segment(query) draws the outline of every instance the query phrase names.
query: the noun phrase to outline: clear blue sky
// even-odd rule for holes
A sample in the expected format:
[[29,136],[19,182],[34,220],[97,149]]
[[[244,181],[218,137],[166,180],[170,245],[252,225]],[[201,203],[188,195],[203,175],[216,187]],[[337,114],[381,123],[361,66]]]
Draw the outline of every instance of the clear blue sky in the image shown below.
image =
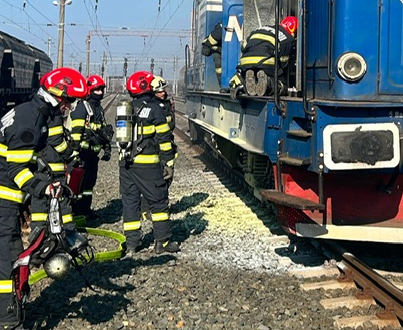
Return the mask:
[[[108,60],[107,75],[122,75],[123,65],[119,62],[125,57],[129,57],[128,75],[136,70],[149,70],[151,58],[155,58],[155,74],[162,68],[167,79],[172,79],[174,57],[178,58],[177,73],[184,63],[184,46],[189,43],[189,38],[181,38],[176,35],[172,37],[164,36],[170,34],[169,30],[181,30],[183,34],[190,29],[193,0],[72,0],[72,4],[65,6],[64,66],[72,66],[78,69],[78,63],[82,62],[84,74],[86,65],[86,37],[91,33],[91,58],[90,73],[100,74],[100,68],[104,52]],[[50,40],[50,54],[55,66],[57,62],[59,7],[54,5],[52,0],[0,0],[0,30],[16,37],[48,53]],[[109,30],[118,31],[131,31],[146,30],[146,36],[108,36],[104,37],[97,35]]]

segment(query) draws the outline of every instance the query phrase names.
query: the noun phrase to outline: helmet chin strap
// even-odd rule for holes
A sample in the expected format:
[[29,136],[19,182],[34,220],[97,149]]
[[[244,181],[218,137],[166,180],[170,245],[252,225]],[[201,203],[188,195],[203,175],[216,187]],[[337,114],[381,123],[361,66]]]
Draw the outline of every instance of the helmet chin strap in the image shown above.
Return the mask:
[[49,93],[42,87],[40,87],[37,93],[37,94],[43,98],[45,102],[49,103],[54,107],[58,106],[60,102],[58,99]]

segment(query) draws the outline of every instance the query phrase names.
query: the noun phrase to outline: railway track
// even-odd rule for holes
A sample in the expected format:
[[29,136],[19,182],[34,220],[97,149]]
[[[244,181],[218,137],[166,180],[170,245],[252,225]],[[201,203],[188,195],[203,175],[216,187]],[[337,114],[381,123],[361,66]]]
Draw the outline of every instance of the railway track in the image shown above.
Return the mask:
[[[372,325],[382,328],[386,327],[396,329],[400,328],[403,321],[403,293],[398,286],[394,284],[385,277],[391,276],[392,272],[379,273],[361,261],[355,256],[335,243],[321,240],[313,240],[314,244],[327,253],[317,259],[317,263],[323,262],[320,267],[305,267],[301,269],[295,268],[290,271],[290,275],[306,279],[306,283],[301,284],[300,289],[305,291],[316,290],[325,290],[324,297],[320,302],[323,308],[334,311],[334,324],[337,329],[363,327]],[[209,163],[214,162],[213,168],[218,169],[219,174],[210,172],[205,173],[214,187],[224,192],[223,199],[228,201],[228,206],[231,211],[248,213],[248,210],[242,210],[245,206],[244,200],[253,196],[244,197],[249,193],[239,183],[239,178],[226,167],[226,162],[220,162],[220,157],[209,155],[209,148],[203,148],[191,144],[184,107],[184,100],[176,98],[177,110],[177,127],[175,134],[181,138],[180,147],[182,151],[186,142],[187,153],[203,155],[203,159]],[[264,212],[271,214],[256,200],[248,204],[260,205],[253,210],[261,214],[259,218],[251,219],[250,226],[253,231],[253,224],[267,221],[267,235],[274,238],[288,250],[289,255],[283,259],[290,259],[290,263],[303,264],[304,256],[293,257],[289,252],[299,244],[291,242],[287,235],[279,233],[280,229],[273,219],[273,215],[269,216],[263,215]],[[230,190],[237,186],[246,195],[242,198],[232,195]],[[309,254],[304,259],[314,258]],[[275,243],[274,248],[280,249]],[[332,257],[329,259],[329,250]],[[331,292],[337,292],[336,296]],[[195,166],[205,166],[199,164]]]

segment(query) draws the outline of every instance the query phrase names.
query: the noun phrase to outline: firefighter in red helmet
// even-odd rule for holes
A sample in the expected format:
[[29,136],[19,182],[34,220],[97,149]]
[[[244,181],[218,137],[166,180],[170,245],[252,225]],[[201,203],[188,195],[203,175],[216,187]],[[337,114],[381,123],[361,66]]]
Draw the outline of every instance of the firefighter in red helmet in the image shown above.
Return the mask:
[[[26,298],[27,290],[26,285],[24,293],[19,291],[20,287],[16,284],[21,282],[21,278],[15,278],[14,263],[23,250],[21,239],[18,212],[19,207],[24,201],[27,194],[31,194],[32,216],[31,225],[33,229],[44,226],[48,223],[49,203],[49,196],[56,187],[66,187],[66,177],[63,165],[75,155],[63,135],[63,113],[70,110],[75,99],[85,97],[87,90],[85,78],[76,70],[69,68],[58,68],[48,73],[41,81],[41,85],[37,92],[30,101],[19,105],[7,112],[0,120],[0,205],[1,209],[0,220],[0,325],[6,328],[12,328],[19,325],[23,318],[21,306]],[[61,215],[64,227],[74,226],[68,195],[60,201]]]
[[[151,83],[154,77],[149,71],[139,71],[130,76],[127,82],[127,89],[132,99],[131,104],[124,100],[118,105],[117,120],[117,136],[120,158],[120,190],[122,195],[124,230],[127,240],[127,248],[129,252],[134,252],[140,249],[142,242],[141,221],[141,195],[148,203],[153,223],[153,231],[155,242],[154,250],[157,254],[165,252],[179,252],[179,246],[177,242],[171,240],[172,233],[171,222],[168,211],[168,186],[163,177],[163,167],[173,167],[175,155],[172,146],[171,131],[159,102],[153,99],[153,93],[151,89]],[[126,121],[130,121],[132,127],[130,131],[125,131]],[[119,111],[123,104],[126,109],[124,115]],[[120,129],[124,130],[125,134],[121,133]]]
[[[277,87],[279,95],[285,95],[287,91],[287,87],[286,80],[283,74],[286,67],[287,67],[290,55],[294,48],[295,34],[298,27],[298,19],[293,16],[288,16],[281,21],[278,27],[278,58],[279,62],[275,64],[275,37],[276,35],[274,26],[264,26],[252,31],[246,40],[246,44],[242,48],[242,53],[239,64],[237,68],[238,71],[230,81],[230,85],[231,89],[236,90],[242,85],[248,95],[255,96],[274,95],[274,80],[276,64],[278,69],[278,85]],[[237,93],[232,91],[232,95]]]
[[[92,75],[87,78],[88,92],[86,100],[79,101],[75,109],[71,114],[71,138],[80,146],[79,161],[82,165],[85,172],[81,188],[82,191],[73,205],[73,215],[83,215],[90,219],[94,220],[98,217],[91,208],[93,196],[93,189],[96,183],[97,177],[99,160],[109,161],[111,156],[111,147],[110,142],[113,135],[113,131],[112,126],[107,124],[101,102],[104,96],[106,84],[102,77],[96,75]],[[103,151],[103,156],[99,158],[100,151]]]

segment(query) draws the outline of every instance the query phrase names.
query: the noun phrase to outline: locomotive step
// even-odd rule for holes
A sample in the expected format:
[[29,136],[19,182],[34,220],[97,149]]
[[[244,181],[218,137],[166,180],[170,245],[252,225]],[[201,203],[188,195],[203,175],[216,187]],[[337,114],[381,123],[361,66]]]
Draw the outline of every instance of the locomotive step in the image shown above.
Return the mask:
[[267,190],[260,190],[259,193],[267,200],[277,204],[283,205],[302,210],[324,210],[326,205],[322,204],[313,202],[313,201],[279,192],[280,191],[274,190],[269,189]]
[[303,138],[308,138],[312,136],[312,133],[305,130],[289,130],[288,129],[287,134],[290,135]]
[[283,163],[290,165],[299,166],[306,165],[310,165],[311,163],[311,157],[303,159],[290,157],[285,155],[281,155],[279,158],[282,164]]

